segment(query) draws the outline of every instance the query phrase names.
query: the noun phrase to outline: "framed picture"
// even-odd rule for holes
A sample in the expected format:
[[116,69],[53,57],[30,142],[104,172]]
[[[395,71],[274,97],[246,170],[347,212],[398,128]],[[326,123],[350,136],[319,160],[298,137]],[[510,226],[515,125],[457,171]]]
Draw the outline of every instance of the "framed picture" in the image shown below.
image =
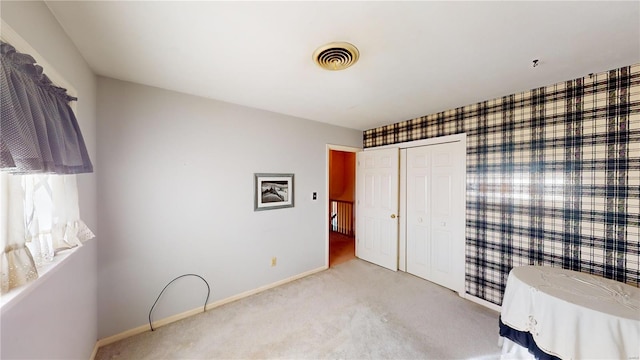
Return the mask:
[[294,207],[294,174],[280,174],[256,173],[254,176],[254,211]]

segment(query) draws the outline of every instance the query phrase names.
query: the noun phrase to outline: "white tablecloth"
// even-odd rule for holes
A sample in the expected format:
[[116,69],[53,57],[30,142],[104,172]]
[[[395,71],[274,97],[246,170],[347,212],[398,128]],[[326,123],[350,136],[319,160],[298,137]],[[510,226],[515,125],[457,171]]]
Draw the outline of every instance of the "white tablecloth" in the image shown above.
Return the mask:
[[530,332],[539,348],[548,353],[564,359],[640,359],[640,289],[623,283],[584,273],[550,267],[534,266],[514,267],[509,275],[502,305],[501,319],[504,324],[516,330]]

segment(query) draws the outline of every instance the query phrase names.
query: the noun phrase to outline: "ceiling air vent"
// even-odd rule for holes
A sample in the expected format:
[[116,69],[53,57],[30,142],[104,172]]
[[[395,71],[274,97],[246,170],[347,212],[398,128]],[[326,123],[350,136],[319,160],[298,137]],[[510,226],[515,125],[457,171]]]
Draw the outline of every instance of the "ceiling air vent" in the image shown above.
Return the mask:
[[321,67],[324,69],[333,71],[346,69],[356,63],[359,58],[359,51],[354,45],[344,42],[333,42],[320,47],[314,52],[313,57],[314,61]]

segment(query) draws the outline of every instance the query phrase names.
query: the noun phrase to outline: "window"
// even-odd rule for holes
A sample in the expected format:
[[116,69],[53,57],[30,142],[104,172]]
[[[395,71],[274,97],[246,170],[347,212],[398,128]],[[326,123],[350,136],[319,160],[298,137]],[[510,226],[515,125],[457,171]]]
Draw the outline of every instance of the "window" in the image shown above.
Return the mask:
[[[75,174],[94,171],[75,115],[69,103],[77,99],[64,88],[54,85],[54,81],[61,85],[69,85],[49,67],[48,74],[44,74],[43,60],[38,64],[32,54],[39,58],[35,53],[3,20],[3,29],[0,55],[2,59],[0,74],[1,115],[0,130],[0,282],[2,294],[38,278],[38,271],[50,263],[58,252],[79,246],[94,235],[79,218],[78,194]],[[16,41],[26,53],[22,53],[4,40]]]

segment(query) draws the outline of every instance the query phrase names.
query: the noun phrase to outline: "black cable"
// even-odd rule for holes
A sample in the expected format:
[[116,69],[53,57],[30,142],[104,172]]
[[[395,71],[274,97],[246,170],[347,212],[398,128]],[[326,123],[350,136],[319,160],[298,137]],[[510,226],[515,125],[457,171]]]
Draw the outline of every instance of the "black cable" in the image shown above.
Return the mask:
[[155,330],[152,325],[151,317],[152,313],[153,310],[159,300],[161,296],[169,285],[175,281],[183,277],[190,276],[194,276],[199,278],[204,281],[207,287],[208,291],[206,299],[203,308],[203,312],[207,311],[206,310],[206,306],[210,295],[210,287],[208,283],[202,276],[195,274],[185,274],[180,276],[179,276],[170,281],[162,290],[156,299],[149,312],[148,318],[151,331]]

